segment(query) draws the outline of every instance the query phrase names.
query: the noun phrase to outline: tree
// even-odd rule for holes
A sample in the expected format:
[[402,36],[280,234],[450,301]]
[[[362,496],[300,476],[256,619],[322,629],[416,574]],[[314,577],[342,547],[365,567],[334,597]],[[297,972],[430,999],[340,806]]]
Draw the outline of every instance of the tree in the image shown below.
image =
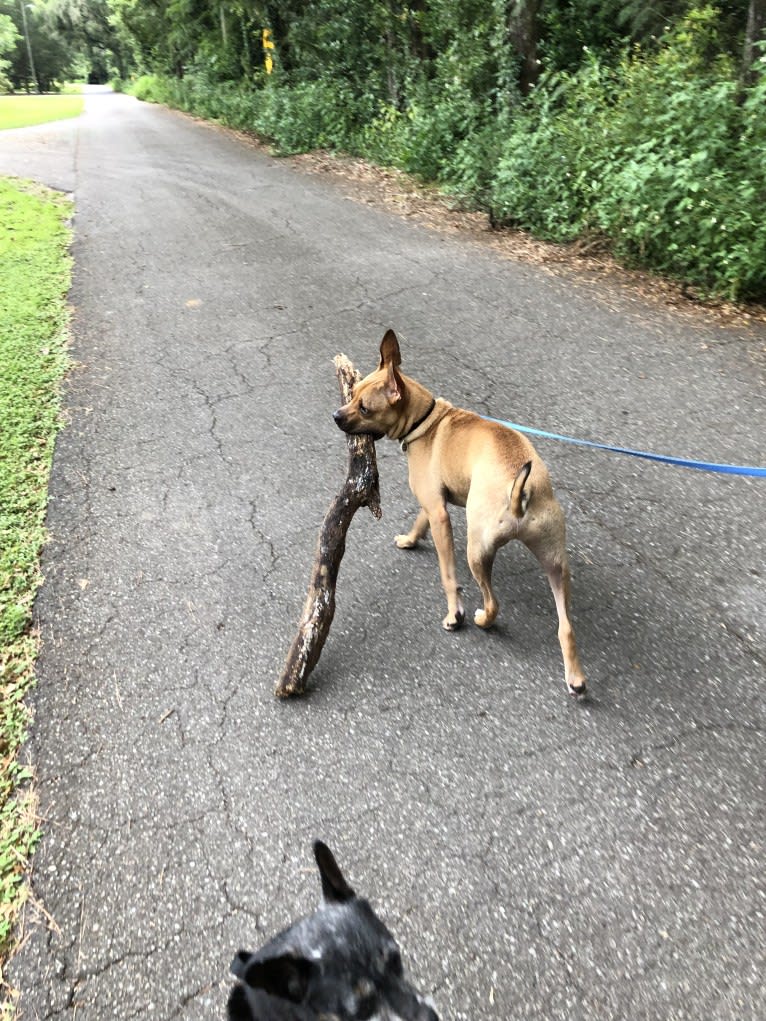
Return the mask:
[[539,33],[538,16],[543,0],[511,0],[508,4],[508,32],[520,61],[520,68],[518,82],[522,95],[527,95],[537,82],[539,75],[538,50]]
[[15,52],[16,46],[20,39],[19,34],[13,21],[8,15],[0,13],[0,93],[7,92],[11,90],[11,82],[7,73],[11,66],[11,60],[6,57]]
[[758,73],[756,62],[761,46],[766,40],[766,0],[750,0],[748,11],[742,65],[742,80],[745,85],[751,85],[755,83]]
[[[69,73],[73,62],[73,51],[49,19],[44,6],[23,1],[25,5],[23,11],[18,0],[0,0],[0,13],[13,21],[18,36],[13,51],[8,53],[10,64],[7,73],[13,89],[25,89],[36,88],[40,91],[48,91],[53,88],[56,81],[64,80]],[[34,73],[30,65],[30,49],[33,55]],[[22,13],[26,21],[26,27],[22,20]]]
[[48,17],[59,33],[87,65],[90,82],[106,82],[116,72],[121,78],[129,74],[130,48],[126,38],[114,21],[109,0],[47,0],[46,9]]

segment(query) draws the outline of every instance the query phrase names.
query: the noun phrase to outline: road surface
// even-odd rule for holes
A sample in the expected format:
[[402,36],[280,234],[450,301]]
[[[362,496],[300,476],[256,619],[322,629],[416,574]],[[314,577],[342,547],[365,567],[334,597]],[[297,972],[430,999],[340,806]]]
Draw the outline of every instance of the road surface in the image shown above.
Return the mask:
[[[333,180],[305,174],[219,129],[121,95],[91,94],[82,119],[0,135],[0,172],[34,177],[75,194],[73,368],[66,393],[68,425],[59,437],[53,471],[44,585],[36,607],[43,644],[29,753],[39,779],[44,835],[35,862],[25,942],[11,969],[25,1019],[206,1019],[223,1017],[230,957],[239,946],[254,947],[318,900],[310,841],[326,839],[357,889],[369,896],[402,944],[406,967],[447,1019],[746,1021],[766,1016],[764,861],[764,482],[685,471],[539,440],[568,518],[575,625],[593,696],[579,705],[565,694],[551,595],[533,559],[520,547],[502,551],[495,570],[502,615],[493,631],[442,632],[443,601],[433,548],[400,553],[391,540],[415,512],[397,445],[378,443],[384,518],[356,515],[341,572],[336,618],[308,698],[284,704],[271,695],[303,604],[319,523],[345,472],[345,441],[331,419],[338,399],[331,358],[340,350],[368,372],[386,327],[398,330],[406,370],[455,404],[565,433],[711,460],[763,464],[765,329],[730,327],[646,301],[634,292],[524,265],[354,201]],[[469,618],[479,598],[465,566],[463,513],[456,511],[456,536]]]

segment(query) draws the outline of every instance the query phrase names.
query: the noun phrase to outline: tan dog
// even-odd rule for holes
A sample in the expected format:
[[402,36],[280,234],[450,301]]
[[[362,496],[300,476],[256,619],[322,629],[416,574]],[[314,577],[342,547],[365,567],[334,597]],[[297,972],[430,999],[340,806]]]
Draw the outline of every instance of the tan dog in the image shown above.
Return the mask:
[[498,549],[513,539],[520,539],[538,559],[553,590],[559,621],[558,634],[565,665],[565,679],[571,695],[585,694],[586,682],[577,654],[575,635],[568,616],[570,578],[565,542],[565,519],[553,492],[548,471],[531,443],[522,434],[433,397],[425,387],[400,372],[401,356],[396,335],[389,329],[381,343],[379,368],[355,385],[352,400],[334,414],[335,421],[346,433],[371,435],[375,440],[386,437],[399,441],[407,455],[410,488],[422,507],[409,533],[395,537],[399,549],[413,548],[430,527],[438,558],[449,611],[441,624],[450,631],[463,624],[464,612],[456,575],[453,535],[447,503],[466,507],[468,564],[485,600],[483,609],[476,609],[474,620],[479,627],[488,628],[498,615],[498,604],[491,586],[492,565]]

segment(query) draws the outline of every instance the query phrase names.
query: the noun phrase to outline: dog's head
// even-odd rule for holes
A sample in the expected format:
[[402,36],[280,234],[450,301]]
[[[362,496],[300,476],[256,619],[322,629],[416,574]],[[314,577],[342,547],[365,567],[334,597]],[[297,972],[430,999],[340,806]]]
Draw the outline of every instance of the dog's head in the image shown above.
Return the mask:
[[231,993],[228,1006],[229,1021],[439,1021],[435,1011],[404,977],[400,953],[396,941],[365,900],[358,898],[343,876],[330,850],[318,840],[313,847],[322,882],[323,904],[314,914],[294,924],[254,954],[240,950],[231,967],[239,981]]
[[346,433],[357,435],[370,435],[376,440],[395,433],[407,403],[407,390],[404,376],[397,370],[401,363],[399,345],[394,331],[389,329],[386,333],[380,347],[380,359],[378,368],[355,385],[351,401],[335,412],[334,417],[337,425]]

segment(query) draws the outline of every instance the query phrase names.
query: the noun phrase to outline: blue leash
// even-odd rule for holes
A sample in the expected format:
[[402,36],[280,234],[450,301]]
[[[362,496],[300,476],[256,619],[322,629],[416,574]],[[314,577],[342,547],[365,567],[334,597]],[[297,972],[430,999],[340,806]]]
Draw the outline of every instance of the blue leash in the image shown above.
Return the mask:
[[548,439],[552,439],[576,445],[608,451],[686,468],[731,475],[758,477],[766,477],[766,467],[742,466],[707,462],[641,451],[577,438],[537,429],[484,415],[488,421],[492,421],[520,432]]

